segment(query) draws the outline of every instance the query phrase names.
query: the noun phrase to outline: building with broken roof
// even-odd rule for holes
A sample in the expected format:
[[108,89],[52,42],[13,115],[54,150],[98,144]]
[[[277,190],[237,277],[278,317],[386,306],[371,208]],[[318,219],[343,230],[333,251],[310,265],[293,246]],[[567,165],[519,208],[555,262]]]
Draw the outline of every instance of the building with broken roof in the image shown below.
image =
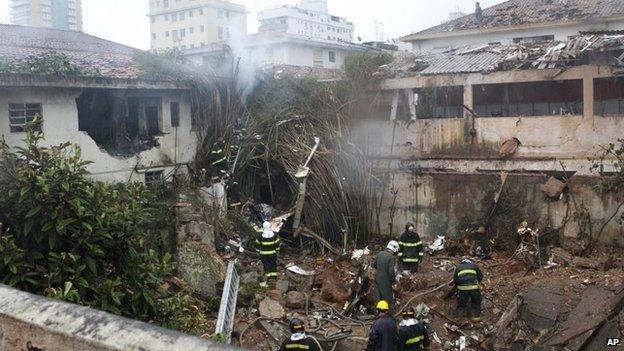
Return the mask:
[[[492,45],[463,48],[439,54],[403,55],[377,73],[386,77],[381,86],[379,105],[372,117],[360,126],[359,134],[378,170],[392,175],[385,201],[388,205],[381,223],[388,223],[392,232],[399,233],[405,221],[417,221],[419,230],[426,236],[450,234],[447,230],[482,225],[489,221],[488,215],[480,216],[494,200],[497,191],[517,196],[508,205],[523,203],[522,210],[505,214],[512,221],[534,221],[558,230],[571,237],[579,236],[580,228],[570,219],[571,207],[586,204],[596,224],[606,219],[617,209],[619,202],[616,198],[596,192],[593,187],[598,179],[590,159],[600,154],[603,146],[617,142],[624,132],[624,35],[586,34],[561,42],[525,44]],[[624,245],[621,226],[614,222],[607,226],[603,241]],[[612,173],[612,159],[604,164],[601,175]],[[566,186],[570,191],[562,195]]]
[[88,168],[96,178],[107,181],[147,180],[152,181],[167,175],[189,162],[194,156],[196,140],[191,121],[190,87],[178,81],[149,78],[145,66],[140,59],[145,52],[79,32],[0,24],[0,133],[9,146],[22,145],[28,123],[38,116],[42,118],[42,127],[48,146],[70,141],[82,147],[82,157],[93,162]]
[[509,0],[496,5],[473,13],[403,37],[401,40],[412,44],[412,50],[417,53],[428,52],[438,52],[470,45],[529,43],[550,40],[564,41],[583,32],[608,32],[624,30],[624,3],[620,0]]

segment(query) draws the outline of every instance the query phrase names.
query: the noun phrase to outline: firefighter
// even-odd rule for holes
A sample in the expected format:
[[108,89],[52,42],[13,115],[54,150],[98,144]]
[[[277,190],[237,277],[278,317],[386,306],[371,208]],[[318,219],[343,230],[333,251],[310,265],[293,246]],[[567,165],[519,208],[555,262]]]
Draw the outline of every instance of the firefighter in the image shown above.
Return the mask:
[[411,306],[402,312],[402,320],[399,326],[398,339],[398,351],[419,351],[429,349],[430,342],[425,324],[417,319],[415,311]]
[[226,178],[227,174],[227,157],[225,147],[225,142],[222,140],[218,140],[220,141],[215,142],[210,153],[209,159],[211,166],[211,171],[210,175],[212,183],[218,183],[222,178]]
[[399,258],[401,259],[403,269],[405,274],[414,273],[418,270],[419,263],[421,262],[424,255],[423,250],[423,244],[418,233],[415,232],[414,224],[408,222],[405,226],[405,231],[400,238],[399,244],[400,248]]
[[480,283],[484,277],[479,267],[475,264],[467,257],[463,257],[454,272],[454,283],[457,290],[458,297],[457,314],[460,317],[464,316],[468,306],[471,317],[471,321],[477,323],[481,321],[481,304],[482,300]]
[[377,314],[372,325],[367,346],[366,351],[392,351],[396,350],[397,338],[397,327],[395,319],[389,312],[390,306],[388,302],[383,299],[376,304]]
[[379,252],[373,265],[376,269],[375,280],[375,288],[374,293],[375,301],[383,300],[392,305],[394,301],[393,290],[393,286],[396,280],[396,260],[395,256],[399,250],[399,244],[393,240],[388,243],[386,250]]
[[293,318],[290,322],[289,326],[292,334],[288,339],[283,342],[279,350],[280,351],[295,350],[299,350],[320,351],[321,349],[320,345],[316,339],[310,336],[307,336],[305,332],[305,324],[301,319],[297,318]]
[[267,220],[263,224],[263,231],[261,237],[256,240],[257,251],[260,256],[262,261],[267,282],[273,281],[277,279],[277,258],[280,247],[280,237],[271,229],[271,225]]

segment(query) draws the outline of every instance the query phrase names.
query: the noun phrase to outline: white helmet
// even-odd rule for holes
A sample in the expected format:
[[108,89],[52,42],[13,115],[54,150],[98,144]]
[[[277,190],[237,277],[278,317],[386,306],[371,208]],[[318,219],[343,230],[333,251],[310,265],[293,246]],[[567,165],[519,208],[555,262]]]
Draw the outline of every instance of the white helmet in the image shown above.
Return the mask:
[[274,234],[273,230],[272,229],[271,223],[267,221],[266,220],[263,224],[263,231],[262,236],[265,237],[269,238],[273,236]]
[[399,244],[397,241],[391,240],[387,245],[387,249],[393,252],[393,253],[397,253],[400,249]]

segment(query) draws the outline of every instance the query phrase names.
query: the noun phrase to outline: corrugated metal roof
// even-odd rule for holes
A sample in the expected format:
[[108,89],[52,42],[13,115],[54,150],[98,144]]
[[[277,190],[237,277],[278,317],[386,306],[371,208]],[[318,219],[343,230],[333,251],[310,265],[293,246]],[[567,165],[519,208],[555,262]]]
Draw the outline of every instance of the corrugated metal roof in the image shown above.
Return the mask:
[[424,59],[430,65],[419,73],[422,75],[448,74],[451,73],[465,73],[486,72],[496,70],[498,66],[504,59],[503,55],[499,53],[487,52],[482,52],[473,54],[459,55],[456,53],[450,53],[431,56]]
[[[624,0],[510,0],[482,10],[483,17],[479,22],[474,13],[446,22],[411,35],[415,37],[419,35],[445,33],[467,30],[482,29],[536,23],[548,23],[590,19],[624,15]],[[407,36],[408,41],[410,36]]]

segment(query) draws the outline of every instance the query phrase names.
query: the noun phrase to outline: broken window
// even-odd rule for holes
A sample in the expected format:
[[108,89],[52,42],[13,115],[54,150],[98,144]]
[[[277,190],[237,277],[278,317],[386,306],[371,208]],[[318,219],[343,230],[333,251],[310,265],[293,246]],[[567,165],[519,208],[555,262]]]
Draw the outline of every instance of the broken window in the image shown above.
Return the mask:
[[393,92],[390,104],[390,119],[406,120],[438,118],[461,118],[463,115],[463,86],[446,86],[444,87],[437,87],[399,90]]
[[[32,123],[37,115],[42,116],[42,107],[41,103],[9,103],[9,109],[10,131],[12,133],[26,132],[27,123]],[[40,131],[40,126],[33,126],[36,130]]]
[[476,115],[480,117],[510,117],[533,116],[576,115],[583,115],[583,93],[582,80],[564,80],[562,81],[551,81],[516,83],[497,84],[477,85],[473,86],[473,104]]
[[140,92],[132,91],[132,96],[127,92],[120,90],[92,89],[85,89],[76,101],[78,110],[79,130],[87,133],[98,145],[114,155],[132,155],[158,145],[155,136],[162,134],[162,102],[161,97],[145,96]]
[[459,118],[463,117],[463,100],[464,90],[463,86],[448,86],[444,87],[415,89],[416,97],[415,95],[416,112],[417,118],[421,119],[430,118]]
[[610,116],[624,116],[624,79],[620,78],[602,78],[600,79],[594,79],[594,115],[605,117]]

